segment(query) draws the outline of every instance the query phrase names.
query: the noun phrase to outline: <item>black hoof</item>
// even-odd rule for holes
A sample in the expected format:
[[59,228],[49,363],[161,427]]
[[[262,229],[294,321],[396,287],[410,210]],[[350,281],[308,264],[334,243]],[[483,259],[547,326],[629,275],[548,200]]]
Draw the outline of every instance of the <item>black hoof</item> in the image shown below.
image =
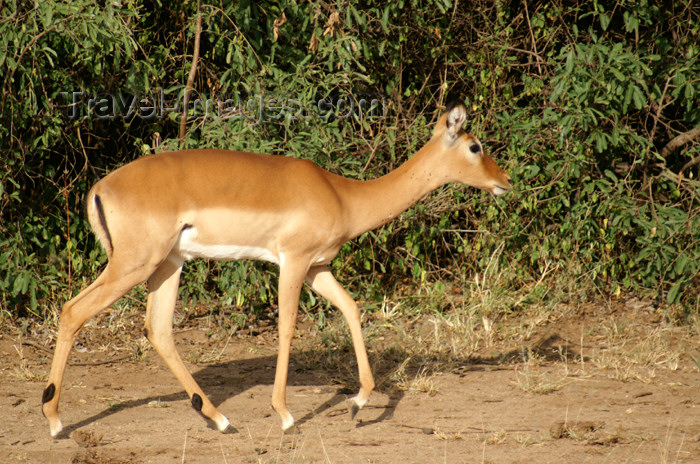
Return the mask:
[[295,424],[285,430],[283,430],[283,434],[287,436],[292,436],[301,434],[301,431],[299,427]]
[[[220,432],[220,433],[225,434],[235,434],[240,432],[234,427],[230,424],[229,424],[225,430],[221,431]],[[214,423],[214,428],[216,428],[217,429]]]
[[361,409],[360,408],[355,401],[351,401],[350,403],[349,410],[351,418],[351,419],[355,419],[355,417],[359,411]]

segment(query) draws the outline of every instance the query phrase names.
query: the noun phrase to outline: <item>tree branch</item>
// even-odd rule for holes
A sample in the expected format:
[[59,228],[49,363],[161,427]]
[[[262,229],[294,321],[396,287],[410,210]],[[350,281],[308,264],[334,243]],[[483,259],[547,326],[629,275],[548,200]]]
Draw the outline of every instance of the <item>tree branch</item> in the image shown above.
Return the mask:
[[192,62],[185,90],[183,101],[183,112],[180,123],[180,128],[179,132],[180,144],[184,146],[186,132],[186,128],[188,117],[188,113],[189,97],[192,90],[197,69],[200,51],[200,44],[202,24],[201,5],[201,0],[198,0],[197,5],[197,13],[195,39]]
[[669,155],[675,150],[681,146],[691,141],[700,136],[700,125],[692,130],[682,133],[675,137],[661,150],[661,155],[666,158]]
[[687,169],[697,164],[700,164],[700,156],[698,156],[693,159],[685,164],[680,170],[679,172],[679,176]]

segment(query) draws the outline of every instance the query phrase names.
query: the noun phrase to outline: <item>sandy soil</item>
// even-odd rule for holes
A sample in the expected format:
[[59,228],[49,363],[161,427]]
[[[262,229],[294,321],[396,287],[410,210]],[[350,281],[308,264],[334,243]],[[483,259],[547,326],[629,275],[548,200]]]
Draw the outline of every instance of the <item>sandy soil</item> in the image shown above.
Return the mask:
[[[278,415],[269,407],[276,354],[274,330],[255,335],[215,336],[200,327],[179,331],[176,344],[198,382],[235,427],[234,433],[222,434],[196,412],[170,372],[151,349],[134,358],[134,347],[145,347],[135,327],[125,344],[113,341],[110,329],[89,326],[71,357],[60,407],[66,436],[51,440],[39,404],[51,356],[36,338],[9,333],[0,334],[0,462],[61,463],[446,463],[700,463],[700,348],[697,337],[688,338],[668,328],[672,340],[666,346],[677,354],[643,363],[605,363],[605,353],[617,353],[610,343],[641,347],[614,337],[596,336],[594,328],[604,319],[598,315],[543,325],[528,341],[513,341],[483,348],[435,373],[419,369],[409,369],[402,382],[387,380],[396,355],[370,343],[373,360],[389,358],[375,374],[380,385],[367,406],[351,421],[345,402],[357,389],[351,352],[344,357],[351,369],[313,368],[314,345],[304,343],[310,331],[302,330],[290,372],[288,403],[299,424],[295,434],[282,434]],[[660,322],[646,318],[637,321],[633,310],[628,314],[607,314],[606,318],[627,318],[644,333],[659,333]],[[207,353],[215,354],[213,362],[205,362]]]

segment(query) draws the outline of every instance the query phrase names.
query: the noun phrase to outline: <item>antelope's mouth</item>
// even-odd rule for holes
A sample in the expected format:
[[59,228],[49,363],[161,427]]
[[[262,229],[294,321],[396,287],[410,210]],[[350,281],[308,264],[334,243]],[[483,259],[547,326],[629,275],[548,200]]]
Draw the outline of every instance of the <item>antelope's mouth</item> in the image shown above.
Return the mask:
[[500,196],[508,192],[511,188],[511,186],[503,187],[505,186],[499,185],[494,185],[491,190],[491,193],[496,196]]

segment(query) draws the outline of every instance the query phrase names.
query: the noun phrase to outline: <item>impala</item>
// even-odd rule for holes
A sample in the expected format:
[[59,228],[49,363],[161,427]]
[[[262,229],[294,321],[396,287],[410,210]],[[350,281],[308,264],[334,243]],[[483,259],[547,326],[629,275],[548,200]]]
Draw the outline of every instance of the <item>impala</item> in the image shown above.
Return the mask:
[[194,408],[215,423],[221,432],[229,428],[229,420],[218,411],[193,378],[177,353],[172,335],[172,321],[183,262],[198,257],[225,260],[250,258],[268,261],[279,265],[279,348],[271,404],[281,417],[283,431],[295,424],[286,404],[286,387],[291,343],[297,317],[299,296],[304,281],[341,310],[349,327],[358,364],[360,391],[350,402],[352,417],[366,404],[375,384],[364,345],[358,305],[333,276],[327,265],[345,242],[390,221],[434,189],[451,182],[459,182],[500,195],[510,189],[510,177],[485,153],[479,139],[462,131],[467,109],[459,103],[441,116],[430,139],[420,151],[393,172],[371,181],[352,180],[325,171],[309,161],[293,158],[210,149],[183,150],[143,157],[112,172],[93,186],[87,197],[88,220],[110,259],[98,278],[62,308],[55,351],[48,382],[42,396],[42,410],[49,423],[53,438],[63,430],[58,414],[58,402],[68,357],[78,331],[86,321],[114,303],[136,285],[147,280],[148,294],[144,333],[186,391]]

